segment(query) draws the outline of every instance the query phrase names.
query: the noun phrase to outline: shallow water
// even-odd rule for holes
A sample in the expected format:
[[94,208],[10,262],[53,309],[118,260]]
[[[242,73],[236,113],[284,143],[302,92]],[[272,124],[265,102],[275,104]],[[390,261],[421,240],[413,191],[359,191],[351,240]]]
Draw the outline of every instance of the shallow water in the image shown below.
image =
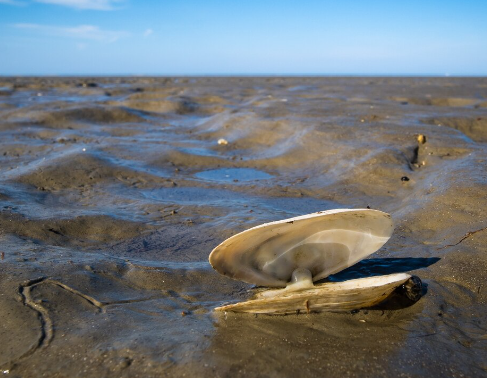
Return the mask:
[[[473,78],[87,78],[0,78],[0,318],[0,368],[13,376],[225,376],[487,376],[486,256],[487,160],[487,79]],[[305,314],[290,316],[217,315],[211,311],[215,306],[248,298],[254,287],[219,275],[208,265],[208,255],[216,245],[236,233],[262,223],[333,208],[363,208],[367,206],[391,213],[397,228],[391,240],[371,258],[329,278],[334,281],[409,271],[424,280],[424,297],[412,306],[399,305],[344,313]],[[426,144],[418,144],[417,135],[426,135]],[[222,137],[228,145],[217,144]]]
[[272,175],[270,175],[265,172],[250,168],[222,168],[220,169],[203,171],[195,174],[195,177],[200,178],[205,180],[225,182],[253,181],[257,180],[268,179],[272,178]]

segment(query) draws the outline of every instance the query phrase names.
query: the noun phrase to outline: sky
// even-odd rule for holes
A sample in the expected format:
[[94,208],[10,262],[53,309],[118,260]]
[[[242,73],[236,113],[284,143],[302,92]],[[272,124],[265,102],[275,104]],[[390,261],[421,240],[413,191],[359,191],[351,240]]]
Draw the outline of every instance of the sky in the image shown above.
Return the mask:
[[0,75],[418,75],[487,76],[487,0],[374,1],[328,0],[80,0],[0,0]]

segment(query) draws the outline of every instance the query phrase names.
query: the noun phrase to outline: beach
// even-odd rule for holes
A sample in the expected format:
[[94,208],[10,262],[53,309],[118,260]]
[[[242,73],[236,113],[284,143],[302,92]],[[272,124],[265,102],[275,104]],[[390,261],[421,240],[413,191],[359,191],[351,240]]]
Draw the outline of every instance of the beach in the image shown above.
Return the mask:
[[[436,77],[62,77],[0,77],[0,372],[9,377],[251,377],[339,376],[344,377],[487,377],[487,79]],[[417,275],[424,283],[423,298],[409,306],[389,306],[353,311],[275,316],[213,312],[215,307],[249,298],[256,287],[220,275],[207,263],[210,252],[222,241],[246,229],[268,222],[335,208],[359,209],[368,207],[390,213],[396,229],[388,243],[369,258],[332,277],[339,280],[403,272]]]

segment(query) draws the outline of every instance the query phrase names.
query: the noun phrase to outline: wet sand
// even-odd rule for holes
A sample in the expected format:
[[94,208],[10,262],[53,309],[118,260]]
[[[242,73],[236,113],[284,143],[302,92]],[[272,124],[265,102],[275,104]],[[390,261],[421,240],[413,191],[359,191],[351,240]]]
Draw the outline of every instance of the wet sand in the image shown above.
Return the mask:
[[[241,376],[442,377],[487,376],[487,144],[487,78],[0,78],[0,369],[10,377],[78,377]],[[333,208],[363,208],[367,206],[391,213],[396,227],[392,238],[378,253],[330,279],[337,280],[408,271],[424,280],[425,296],[412,306],[387,304],[382,307],[350,312],[276,316],[212,313],[214,307],[250,297],[253,286],[220,276],[208,265],[208,255],[215,246],[235,233],[265,222]],[[427,136],[425,144],[418,142],[418,134]],[[217,144],[222,137],[228,144]]]

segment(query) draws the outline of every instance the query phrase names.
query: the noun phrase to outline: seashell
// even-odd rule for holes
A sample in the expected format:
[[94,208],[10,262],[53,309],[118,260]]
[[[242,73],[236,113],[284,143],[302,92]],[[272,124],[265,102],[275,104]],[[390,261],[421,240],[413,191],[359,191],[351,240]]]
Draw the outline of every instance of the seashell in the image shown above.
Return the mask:
[[284,290],[274,290],[270,293],[265,291],[258,294],[252,299],[247,301],[215,308],[216,311],[224,311],[258,313],[275,314],[289,314],[299,312],[345,311],[375,306],[385,300],[398,287],[407,283],[411,278],[410,274],[402,273],[356,279],[340,282],[329,282],[317,285],[306,290],[294,291]]
[[231,237],[216,247],[209,256],[209,262],[215,270],[228,277],[261,286],[285,288],[278,290],[266,290],[249,301],[221,307],[215,310],[281,314],[302,310],[305,303],[305,309],[317,311],[369,307],[382,301],[396,288],[409,280],[412,276],[405,274],[367,278],[349,281],[345,283],[326,283],[315,286],[314,282],[320,280],[349,267],[378,250],[389,240],[393,230],[393,224],[389,214],[377,210],[367,209],[339,209],[319,212],[265,224],[249,229]]
[[249,229],[227,239],[213,250],[209,257],[210,264],[221,274],[252,284],[270,287],[286,287],[291,280],[292,274],[298,268],[308,269],[312,275],[312,281],[316,281],[347,268],[378,250],[391,237],[393,225],[390,215],[377,210],[365,209],[339,209],[314,213],[265,224]]

